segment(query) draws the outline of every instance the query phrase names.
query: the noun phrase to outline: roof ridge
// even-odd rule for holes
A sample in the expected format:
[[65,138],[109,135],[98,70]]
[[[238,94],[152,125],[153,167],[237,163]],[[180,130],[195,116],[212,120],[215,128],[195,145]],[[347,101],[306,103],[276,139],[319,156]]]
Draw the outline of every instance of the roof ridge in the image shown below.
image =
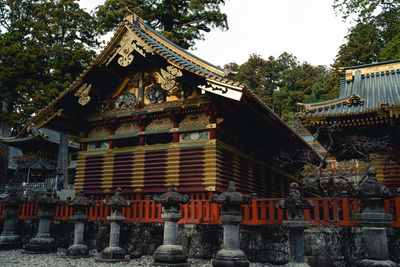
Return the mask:
[[355,69],[367,67],[382,65],[387,64],[400,62],[400,59],[396,59],[394,60],[390,60],[379,62],[374,62],[374,63],[358,65],[346,67],[342,68],[345,70],[351,69]]
[[[214,74],[216,74],[223,77],[227,76],[230,72],[211,63],[205,60],[198,57],[186,50],[174,43],[164,37],[151,27],[144,22],[142,18],[133,13],[132,15],[125,17],[123,21],[130,23],[130,26],[139,26],[138,28],[152,37],[155,37],[155,41],[156,41],[165,47],[171,50],[179,55],[184,56],[182,54],[186,55],[186,59],[194,64],[207,70]],[[154,48],[155,51],[161,55],[165,56],[162,51],[158,51]]]

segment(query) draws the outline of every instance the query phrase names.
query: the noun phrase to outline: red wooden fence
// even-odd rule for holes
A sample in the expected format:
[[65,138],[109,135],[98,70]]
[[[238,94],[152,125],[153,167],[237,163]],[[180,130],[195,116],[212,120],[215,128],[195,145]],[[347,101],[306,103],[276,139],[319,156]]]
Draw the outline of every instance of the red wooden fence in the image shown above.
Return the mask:
[[[356,220],[356,215],[359,210],[359,204],[358,200],[349,198],[313,198],[315,205],[313,209],[305,211],[305,219],[309,221],[313,225],[333,225],[352,226],[357,225]],[[281,224],[283,220],[287,218],[287,214],[283,210],[275,208],[275,203],[282,199],[254,199],[251,204],[242,205],[243,224],[253,225],[274,224]],[[220,224],[219,218],[220,214],[220,205],[215,204],[206,199],[191,200],[188,204],[182,205],[180,223],[207,224]],[[136,200],[130,199],[131,205],[123,209],[123,214],[127,222],[163,222],[161,215],[162,209],[161,204],[157,204],[152,200]],[[110,208],[104,205],[100,199],[96,199],[94,207],[87,208],[86,213],[89,217],[89,221],[106,221],[111,212]],[[385,210],[387,214],[392,214],[393,218],[392,227],[400,227],[400,197],[393,199],[385,200]],[[20,205],[20,212],[19,219],[37,219],[37,205],[31,202],[28,202]],[[65,205],[58,205],[56,211],[55,220],[68,220],[73,213],[72,208]],[[3,204],[0,204],[0,214],[3,214]],[[0,215],[0,219],[4,218],[4,215]]]

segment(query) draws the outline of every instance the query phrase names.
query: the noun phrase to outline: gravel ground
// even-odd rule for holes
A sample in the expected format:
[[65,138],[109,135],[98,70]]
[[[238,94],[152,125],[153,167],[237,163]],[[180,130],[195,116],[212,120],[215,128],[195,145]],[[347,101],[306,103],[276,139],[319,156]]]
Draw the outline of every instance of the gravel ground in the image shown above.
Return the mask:
[[[143,266],[150,266],[152,262],[152,256],[143,256],[137,259],[133,259],[128,262],[118,263],[101,263],[94,261],[101,255],[96,251],[90,251],[91,257],[87,258],[75,259],[64,257],[65,253],[65,250],[60,250],[56,253],[50,254],[30,254],[24,253],[22,249],[17,250],[12,250],[0,251],[0,266],[2,267],[6,266],[19,267],[58,267],[83,266],[81,267],[90,266],[108,267]],[[192,259],[187,260],[191,263],[192,267],[211,267],[211,261],[208,260]],[[255,263],[251,263],[249,267],[263,267],[268,265]]]

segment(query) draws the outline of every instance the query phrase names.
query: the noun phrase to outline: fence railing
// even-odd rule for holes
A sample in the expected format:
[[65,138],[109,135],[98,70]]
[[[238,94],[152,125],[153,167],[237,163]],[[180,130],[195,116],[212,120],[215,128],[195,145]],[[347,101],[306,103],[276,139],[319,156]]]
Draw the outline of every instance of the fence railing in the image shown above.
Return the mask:
[[[357,225],[356,219],[356,215],[359,211],[359,200],[350,198],[314,198],[310,199],[315,203],[315,207],[310,210],[305,210],[305,219],[313,225],[330,225],[353,226]],[[287,219],[287,214],[284,210],[275,208],[275,203],[282,199],[254,199],[250,204],[242,205],[243,224],[253,225],[274,224],[281,224],[283,220]],[[208,200],[191,200],[189,204],[182,205],[180,223],[207,224],[220,224],[219,218],[221,210],[220,205],[212,203]],[[131,200],[131,205],[123,209],[123,215],[126,219],[126,222],[164,222],[161,217],[162,209],[161,204],[157,204],[152,200]],[[107,221],[107,216],[111,215],[111,209],[103,204],[102,200],[95,200],[95,206],[86,209],[86,213],[89,217],[89,221]],[[387,214],[392,214],[393,218],[392,227],[400,227],[400,197],[397,198],[385,200],[385,210]],[[19,219],[37,219],[37,204],[30,202],[20,204],[20,212]],[[73,213],[73,209],[63,204],[56,207],[56,211],[55,220],[69,220]],[[0,214],[3,214],[4,205],[0,203]],[[4,215],[0,215],[0,219],[4,218]]]

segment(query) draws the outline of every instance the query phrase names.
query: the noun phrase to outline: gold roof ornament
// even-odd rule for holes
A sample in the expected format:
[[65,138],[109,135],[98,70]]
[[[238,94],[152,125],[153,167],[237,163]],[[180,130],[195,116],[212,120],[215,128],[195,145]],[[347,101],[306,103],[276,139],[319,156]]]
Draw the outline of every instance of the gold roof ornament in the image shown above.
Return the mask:
[[346,102],[347,105],[350,106],[354,105],[355,106],[359,105],[363,105],[365,102],[366,101],[359,96],[360,95],[353,94]]

